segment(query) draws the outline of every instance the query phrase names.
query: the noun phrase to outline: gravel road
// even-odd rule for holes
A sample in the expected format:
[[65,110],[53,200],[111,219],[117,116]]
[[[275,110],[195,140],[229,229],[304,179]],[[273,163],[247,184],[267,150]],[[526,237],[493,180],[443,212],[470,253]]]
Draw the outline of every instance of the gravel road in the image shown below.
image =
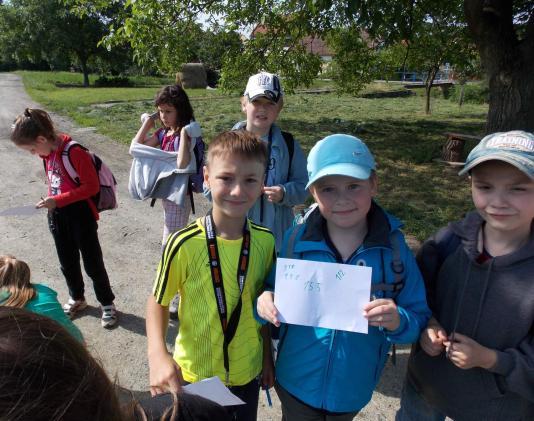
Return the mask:
[[[148,367],[146,358],[145,303],[150,290],[159,256],[162,225],[162,210],[158,202],[152,209],[147,202],[134,201],[128,196],[127,185],[131,159],[128,153],[128,147],[96,133],[92,128],[77,127],[69,118],[51,113],[52,117],[60,131],[66,132],[98,154],[112,169],[119,182],[119,209],[102,213],[99,225],[99,234],[106,264],[120,313],[120,327],[108,331],[100,327],[100,311],[89,280],[86,289],[86,297],[91,307],[74,322],[82,330],[92,354],[100,360],[111,377],[115,377],[122,387],[136,391],[147,391]],[[0,173],[4,185],[0,193],[0,210],[17,206],[35,204],[46,191],[41,161],[14,146],[9,140],[9,130],[15,116],[23,111],[25,107],[38,107],[25,92],[20,77],[14,74],[0,73],[0,150],[2,161]],[[52,238],[47,228],[45,212],[32,216],[0,217],[0,253],[14,255],[30,264],[33,281],[47,284],[57,291],[61,302],[68,298],[67,287],[60,271]],[[393,420],[398,404],[409,349],[404,348],[397,351],[397,366],[388,362],[380,383],[370,404],[357,416],[355,420]],[[268,407],[263,393],[260,398],[259,420],[281,420],[280,405],[273,390],[273,408]],[[207,203],[196,194],[197,214],[202,215],[207,209]],[[168,344],[172,345],[178,327],[171,325],[167,339]]]

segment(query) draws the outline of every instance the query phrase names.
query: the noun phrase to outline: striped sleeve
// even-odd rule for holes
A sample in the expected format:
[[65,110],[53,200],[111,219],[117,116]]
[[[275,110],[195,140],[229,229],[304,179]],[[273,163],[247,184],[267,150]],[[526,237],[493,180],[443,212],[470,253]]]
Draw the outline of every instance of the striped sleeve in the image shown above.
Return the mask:
[[201,232],[195,221],[183,229],[174,233],[170,236],[164,249],[159,263],[157,272],[152,291],[157,303],[164,306],[168,306],[173,297],[179,290],[186,277],[187,263],[187,241]]

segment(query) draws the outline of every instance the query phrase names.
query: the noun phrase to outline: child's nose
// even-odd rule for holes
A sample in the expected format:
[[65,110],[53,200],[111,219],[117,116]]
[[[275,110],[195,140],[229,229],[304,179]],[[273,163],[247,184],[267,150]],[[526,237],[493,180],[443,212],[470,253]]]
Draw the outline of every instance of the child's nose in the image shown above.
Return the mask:
[[496,192],[492,199],[492,205],[496,207],[505,207],[507,204],[506,194],[503,192]]
[[232,187],[231,194],[235,196],[239,196],[242,193],[243,187],[240,182],[236,182]]

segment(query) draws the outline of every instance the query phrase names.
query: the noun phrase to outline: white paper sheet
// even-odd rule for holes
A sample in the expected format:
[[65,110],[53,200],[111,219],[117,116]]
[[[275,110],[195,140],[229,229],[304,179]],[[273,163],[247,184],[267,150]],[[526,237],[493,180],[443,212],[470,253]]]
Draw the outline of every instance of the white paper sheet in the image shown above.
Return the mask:
[[0,216],[29,216],[37,214],[44,211],[43,210],[44,208],[37,209],[34,205],[27,205],[23,206],[20,206],[6,209],[2,211],[0,211]]
[[223,406],[242,405],[246,403],[232,393],[222,382],[218,377],[212,377],[201,381],[184,386],[183,390],[188,393],[200,396],[215,402]]
[[372,268],[369,267],[291,259],[279,258],[276,264],[275,305],[279,312],[280,321],[293,324],[342,330],[368,334],[368,322],[363,315],[363,306],[369,302]]

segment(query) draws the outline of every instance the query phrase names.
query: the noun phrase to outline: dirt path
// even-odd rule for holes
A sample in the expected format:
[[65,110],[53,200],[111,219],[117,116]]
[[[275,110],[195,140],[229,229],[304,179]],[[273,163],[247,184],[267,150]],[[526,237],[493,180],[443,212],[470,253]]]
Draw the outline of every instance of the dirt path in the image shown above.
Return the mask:
[[[100,311],[90,283],[86,285],[86,297],[91,307],[86,313],[74,321],[85,337],[92,354],[99,358],[111,376],[116,376],[121,386],[138,391],[147,390],[148,376],[144,314],[145,301],[150,290],[159,256],[162,225],[162,211],[159,203],[152,209],[148,203],[135,201],[130,198],[127,191],[128,176],[131,161],[127,146],[115,142],[86,128],[79,128],[68,119],[56,114],[51,115],[60,130],[71,134],[74,138],[92,149],[112,168],[119,182],[119,209],[103,213],[99,226],[99,234],[106,264],[120,313],[120,327],[110,331],[100,328]],[[3,184],[0,194],[0,210],[16,206],[35,204],[46,191],[41,161],[14,146],[9,140],[9,129],[15,116],[23,111],[24,107],[39,107],[25,94],[19,75],[0,73],[0,152],[2,159],[0,174]],[[61,302],[68,298],[66,285],[60,271],[52,239],[47,227],[45,213],[27,217],[0,217],[0,254],[12,254],[26,261],[31,267],[33,281],[46,283],[57,291]],[[407,350],[400,350],[395,367],[388,363],[380,384],[371,402],[356,420],[393,420],[406,363]],[[273,396],[273,408],[268,407],[263,393],[260,399],[259,420],[281,420],[278,400]],[[196,195],[197,214],[202,215],[207,209],[207,204]],[[172,344],[176,331],[176,326],[169,328],[168,343]]]

